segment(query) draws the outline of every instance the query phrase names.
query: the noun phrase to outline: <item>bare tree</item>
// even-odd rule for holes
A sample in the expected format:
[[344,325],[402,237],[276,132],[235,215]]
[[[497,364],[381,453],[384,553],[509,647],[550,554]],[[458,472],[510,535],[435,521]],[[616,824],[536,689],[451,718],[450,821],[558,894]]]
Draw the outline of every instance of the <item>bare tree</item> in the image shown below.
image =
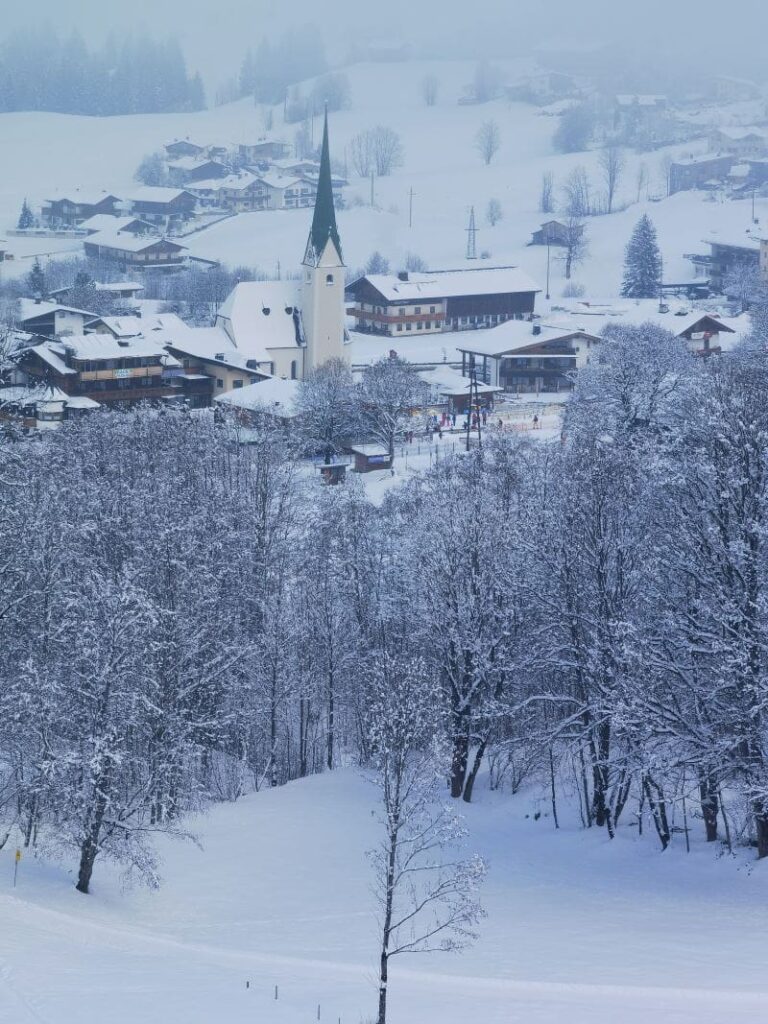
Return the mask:
[[725,276],[723,282],[723,292],[729,298],[737,299],[740,306],[740,312],[746,312],[755,302],[765,301],[766,291],[757,264],[746,261],[736,261]]
[[399,954],[461,950],[477,936],[473,929],[483,915],[476,894],[486,870],[480,857],[457,861],[455,851],[464,834],[458,819],[440,801],[443,785],[444,744],[439,740],[439,721],[434,709],[440,705],[439,688],[422,661],[383,653],[376,658],[371,674],[368,731],[376,782],[381,793],[380,818],[383,834],[380,844],[369,853],[375,872],[375,891],[379,905],[381,934],[378,1013],[377,1024],[386,1024],[390,958]]
[[503,212],[501,204],[498,199],[493,198],[489,200],[486,211],[486,217],[489,224],[493,227],[503,218]]
[[539,211],[542,213],[552,213],[554,209],[554,179],[551,172],[547,172],[542,175],[539,204]]
[[386,176],[403,164],[403,149],[400,137],[393,129],[380,125],[374,128],[372,132],[372,152],[375,169],[378,176]]
[[636,180],[637,202],[640,203],[643,192],[647,190],[649,182],[649,174],[648,167],[645,161],[641,161],[638,166],[636,176]]
[[439,88],[439,82],[435,75],[430,74],[423,78],[421,84],[421,93],[425,103],[429,107],[436,105]]
[[570,217],[583,218],[593,213],[593,207],[591,193],[591,185],[586,170],[583,165],[577,165],[568,176],[563,187],[565,213]]
[[374,166],[373,143],[372,134],[369,130],[357,134],[351,139],[350,146],[350,157],[353,168],[361,177],[368,177]]
[[665,195],[669,196],[671,193],[671,169],[674,162],[671,155],[668,153],[661,158],[659,165],[659,173],[663,189]]
[[599,153],[598,163],[603,175],[607,204],[607,212],[611,214],[616,193],[624,166],[624,159],[621,149],[614,144],[609,144]]
[[493,120],[487,120],[482,123],[475,137],[475,147],[483,158],[485,164],[489,165],[500,147],[500,132],[497,122]]
[[560,258],[564,265],[566,280],[570,280],[573,267],[583,262],[588,252],[583,219],[575,214],[569,214],[565,222],[562,251]]

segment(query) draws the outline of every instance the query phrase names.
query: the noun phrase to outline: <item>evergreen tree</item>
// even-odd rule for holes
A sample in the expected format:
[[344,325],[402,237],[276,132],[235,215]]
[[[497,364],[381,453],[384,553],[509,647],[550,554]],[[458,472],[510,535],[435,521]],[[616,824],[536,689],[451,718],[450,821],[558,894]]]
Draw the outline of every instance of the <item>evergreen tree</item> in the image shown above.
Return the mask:
[[47,292],[47,285],[45,273],[40,263],[39,258],[35,258],[32,268],[27,278],[28,289],[33,296],[44,298]]
[[34,217],[25,197],[18,221],[18,228],[22,230],[30,228],[34,225]]
[[645,213],[638,222],[625,251],[625,262],[622,292],[622,296],[634,298],[651,298],[657,296],[662,280],[662,261],[655,228],[649,217]]

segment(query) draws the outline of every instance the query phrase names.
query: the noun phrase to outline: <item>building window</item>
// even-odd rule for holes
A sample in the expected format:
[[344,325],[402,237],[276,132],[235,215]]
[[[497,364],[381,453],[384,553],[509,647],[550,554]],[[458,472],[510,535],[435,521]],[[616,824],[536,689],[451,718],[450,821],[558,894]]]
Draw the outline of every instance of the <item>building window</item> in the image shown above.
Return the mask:
[[238,389],[243,387],[243,380],[241,379],[236,379],[234,380],[233,381],[233,389]]
[[430,310],[429,311],[434,314],[436,311],[436,307],[434,306],[430,306]]
[[297,378],[297,360],[291,361],[290,376],[293,381]]
[[414,307],[414,313],[416,314],[420,314],[421,312],[421,307],[417,307]]
[[432,323],[429,321],[427,321],[424,326],[426,330],[430,330],[432,327]]
[[334,275],[332,274],[327,274],[326,277],[326,285],[333,285],[334,281]]
[[401,307],[399,310],[399,314],[400,316],[404,316],[406,315],[406,311],[405,307]]
[[412,329],[412,325],[411,323],[407,323],[406,325],[406,329],[407,331],[411,331]]
[[416,326],[417,326],[417,330],[421,330],[423,326],[424,325],[420,322],[418,322]]
[[216,381],[216,387],[220,389],[223,389],[224,385],[224,383],[223,379],[217,378]]
[[400,323],[398,323],[396,328],[398,332],[399,331],[402,331],[403,327],[404,326]]

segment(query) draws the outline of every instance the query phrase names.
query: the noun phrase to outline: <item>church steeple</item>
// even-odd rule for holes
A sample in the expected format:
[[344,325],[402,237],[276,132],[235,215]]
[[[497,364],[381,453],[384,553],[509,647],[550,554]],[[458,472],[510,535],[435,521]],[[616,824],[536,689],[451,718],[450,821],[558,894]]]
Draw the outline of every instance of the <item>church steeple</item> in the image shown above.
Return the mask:
[[320,165],[314,213],[304,258],[305,265],[317,266],[322,257],[329,240],[332,241],[339,259],[339,263],[343,265],[341,243],[336,221],[331,171],[328,132],[327,108],[325,113]]

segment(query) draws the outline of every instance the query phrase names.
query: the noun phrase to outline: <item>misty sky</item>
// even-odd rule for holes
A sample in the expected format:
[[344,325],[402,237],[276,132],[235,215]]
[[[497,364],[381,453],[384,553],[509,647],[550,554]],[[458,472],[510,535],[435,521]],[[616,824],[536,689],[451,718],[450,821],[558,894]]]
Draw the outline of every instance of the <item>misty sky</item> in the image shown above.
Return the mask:
[[76,27],[88,40],[99,41],[109,30],[144,29],[159,36],[175,33],[183,45],[191,70],[201,70],[210,86],[235,74],[247,45],[294,25],[313,21],[323,32],[331,60],[343,60],[352,42],[374,38],[407,39],[417,48],[427,44],[432,56],[479,58],[486,50],[489,56],[518,56],[555,41],[618,45],[654,60],[694,67],[706,62],[713,72],[762,76],[763,52],[768,25],[767,0],[740,0],[728,6],[713,0],[467,0],[387,0],[381,3],[356,0],[295,0],[280,4],[270,0],[84,0],[30,0],[3,11],[4,31],[44,22],[63,34]]

